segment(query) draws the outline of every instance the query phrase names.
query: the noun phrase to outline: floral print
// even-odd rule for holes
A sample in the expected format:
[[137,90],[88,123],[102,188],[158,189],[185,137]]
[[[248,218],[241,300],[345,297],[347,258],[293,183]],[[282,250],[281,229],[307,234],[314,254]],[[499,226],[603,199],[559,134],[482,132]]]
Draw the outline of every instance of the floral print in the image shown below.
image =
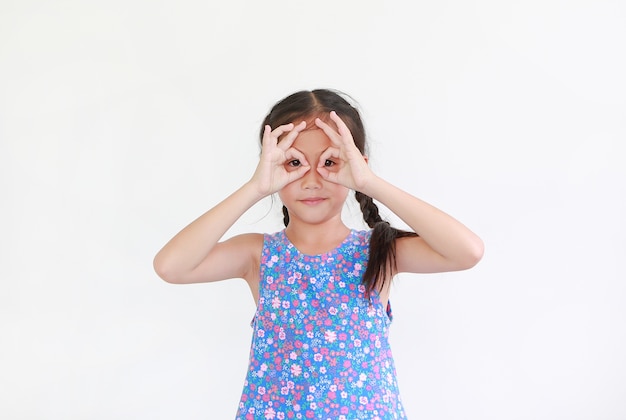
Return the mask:
[[252,322],[253,332],[249,366],[237,414],[237,420],[276,419],[321,419],[344,420],[366,419],[371,420],[406,419],[399,395],[394,364],[388,341],[388,333],[392,318],[390,305],[384,310],[377,294],[373,293],[370,300],[365,297],[365,287],[360,283],[367,264],[371,231],[352,230],[339,247],[327,253],[319,255],[303,255],[287,238],[284,231],[265,236],[260,271],[260,295],[257,311]]

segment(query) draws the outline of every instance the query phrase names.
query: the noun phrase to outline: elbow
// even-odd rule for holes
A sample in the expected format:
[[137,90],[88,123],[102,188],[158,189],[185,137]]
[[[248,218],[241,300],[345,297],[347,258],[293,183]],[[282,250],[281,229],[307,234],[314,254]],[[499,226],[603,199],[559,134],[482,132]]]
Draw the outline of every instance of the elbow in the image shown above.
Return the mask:
[[476,238],[473,242],[468,248],[467,253],[464,259],[463,264],[463,269],[468,269],[473,267],[477,265],[481,260],[484,254],[484,243],[480,238]]
[[153,261],[153,268],[157,275],[164,281],[171,284],[182,284],[175,270],[172,269],[171,265],[157,254]]

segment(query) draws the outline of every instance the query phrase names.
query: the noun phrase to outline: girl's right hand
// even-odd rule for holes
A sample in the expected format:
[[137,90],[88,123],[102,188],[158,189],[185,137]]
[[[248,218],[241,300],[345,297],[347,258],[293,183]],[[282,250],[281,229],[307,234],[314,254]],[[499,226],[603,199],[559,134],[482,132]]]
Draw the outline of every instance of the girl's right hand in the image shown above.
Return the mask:
[[[292,123],[280,126],[272,131],[270,125],[265,126],[262,142],[262,148],[260,160],[251,181],[256,187],[259,193],[263,196],[270,195],[278,191],[288,184],[302,177],[306,172],[310,170],[310,166],[303,154],[292,146],[299,133],[307,127],[304,121],[297,125]],[[293,161],[298,161],[298,165],[288,171],[287,166]],[[279,140],[279,137],[286,133],[285,137]]]

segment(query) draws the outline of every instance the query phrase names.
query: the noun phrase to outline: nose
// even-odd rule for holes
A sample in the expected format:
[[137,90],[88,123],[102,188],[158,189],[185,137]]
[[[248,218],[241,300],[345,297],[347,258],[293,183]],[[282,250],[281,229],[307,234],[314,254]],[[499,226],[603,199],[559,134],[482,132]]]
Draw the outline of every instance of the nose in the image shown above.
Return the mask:
[[302,178],[302,188],[307,189],[318,189],[322,187],[322,179],[321,175],[317,172],[316,168],[312,167]]

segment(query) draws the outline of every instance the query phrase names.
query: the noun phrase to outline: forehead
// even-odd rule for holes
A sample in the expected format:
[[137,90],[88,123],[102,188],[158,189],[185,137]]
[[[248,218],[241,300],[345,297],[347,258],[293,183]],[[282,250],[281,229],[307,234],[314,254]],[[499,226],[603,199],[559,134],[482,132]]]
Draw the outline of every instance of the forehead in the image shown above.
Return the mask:
[[311,154],[320,153],[327,149],[331,145],[331,141],[324,131],[320,129],[308,129],[301,132],[294,142],[293,147],[306,154],[311,153]]

